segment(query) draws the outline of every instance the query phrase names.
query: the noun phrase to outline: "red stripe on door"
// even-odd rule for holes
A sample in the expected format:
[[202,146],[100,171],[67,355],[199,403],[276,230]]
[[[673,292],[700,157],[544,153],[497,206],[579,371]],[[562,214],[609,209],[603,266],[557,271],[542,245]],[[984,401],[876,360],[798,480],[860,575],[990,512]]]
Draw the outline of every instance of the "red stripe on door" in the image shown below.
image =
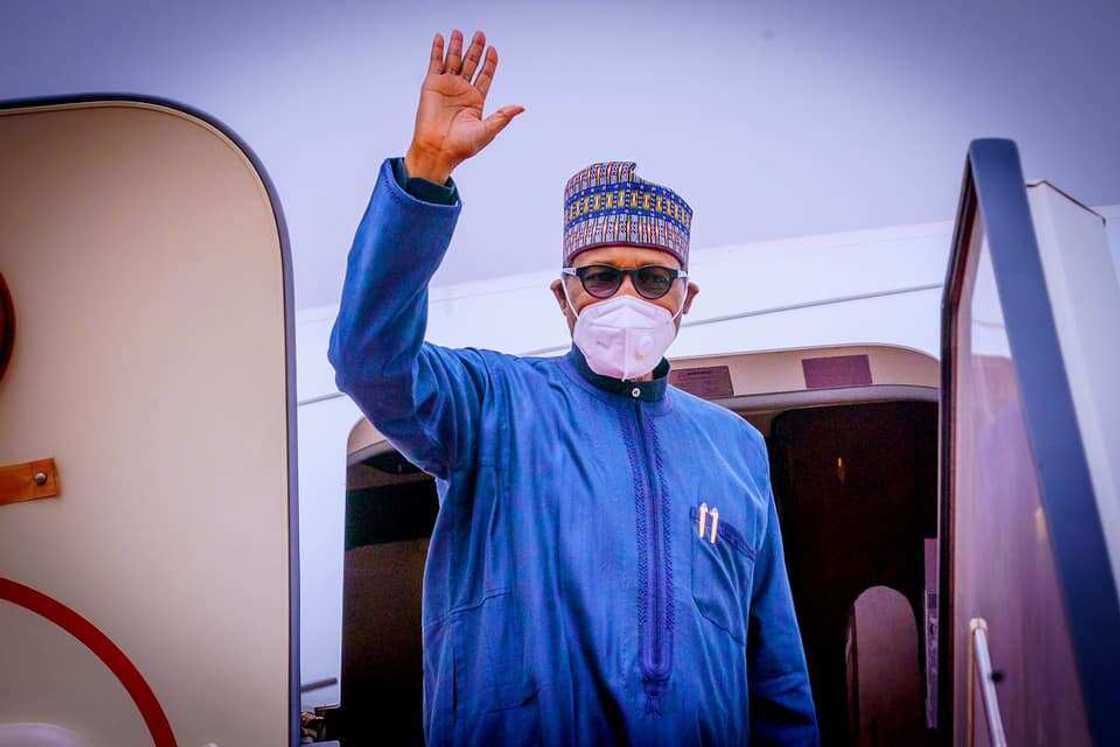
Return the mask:
[[95,626],[78,613],[54,599],[32,588],[0,576],[0,600],[7,600],[43,617],[64,629],[94,653],[122,683],[140,712],[151,734],[155,747],[178,747],[167,717],[153,691],[140,672],[120,648]]

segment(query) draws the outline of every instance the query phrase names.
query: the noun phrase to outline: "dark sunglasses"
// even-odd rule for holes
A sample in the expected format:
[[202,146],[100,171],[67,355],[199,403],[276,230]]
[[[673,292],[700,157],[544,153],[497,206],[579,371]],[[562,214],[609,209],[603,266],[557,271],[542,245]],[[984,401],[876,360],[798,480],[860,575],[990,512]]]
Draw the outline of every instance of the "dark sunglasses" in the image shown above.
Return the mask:
[[663,297],[672,287],[674,281],[679,278],[687,278],[687,272],[659,265],[650,265],[634,268],[624,269],[608,265],[593,264],[576,268],[568,267],[562,268],[562,274],[578,277],[585,291],[592,296],[599,299],[605,299],[615,294],[622,284],[624,276],[629,275],[633,286],[642,297],[653,300]]

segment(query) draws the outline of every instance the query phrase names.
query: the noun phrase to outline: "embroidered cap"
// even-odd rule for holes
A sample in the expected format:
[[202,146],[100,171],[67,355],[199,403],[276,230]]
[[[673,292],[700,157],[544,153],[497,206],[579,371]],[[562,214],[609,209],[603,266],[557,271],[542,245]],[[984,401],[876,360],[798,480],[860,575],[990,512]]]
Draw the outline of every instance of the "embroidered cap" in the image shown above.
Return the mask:
[[573,175],[566,183],[564,197],[563,265],[569,266],[574,256],[583,250],[603,245],[624,244],[660,249],[669,252],[680,261],[682,268],[687,268],[689,237],[692,209],[680,196],[670,189],[635,175],[636,162],[611,161],[592,164]]

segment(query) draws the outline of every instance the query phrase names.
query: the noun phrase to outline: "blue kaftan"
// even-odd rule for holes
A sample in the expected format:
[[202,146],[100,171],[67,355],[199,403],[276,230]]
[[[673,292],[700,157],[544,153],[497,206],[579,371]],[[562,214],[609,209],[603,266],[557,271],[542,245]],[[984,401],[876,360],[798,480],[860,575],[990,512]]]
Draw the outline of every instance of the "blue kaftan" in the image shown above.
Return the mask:
[[[534,744],[817,744],[817,729],[802,645],[790,593],[763,436],[741,416],[667,384],[668,360],[661,361],[652,382],[624,382],[592,373],[578,347],[558,357],[520,357],[482,349],[452,349],[425,342],[428,284],[449,245],[462,204],[452,184],[452,205],[418,198],[399,184],[391,158],[385,160],[350,251],[341,303],[328,348],[337,383],[402,454],[435,477],[440,504],[424,575],[422,615],[425,732],[429,745]],[[701,533],[701,505],[718,510],[718,528],[706,512]]]

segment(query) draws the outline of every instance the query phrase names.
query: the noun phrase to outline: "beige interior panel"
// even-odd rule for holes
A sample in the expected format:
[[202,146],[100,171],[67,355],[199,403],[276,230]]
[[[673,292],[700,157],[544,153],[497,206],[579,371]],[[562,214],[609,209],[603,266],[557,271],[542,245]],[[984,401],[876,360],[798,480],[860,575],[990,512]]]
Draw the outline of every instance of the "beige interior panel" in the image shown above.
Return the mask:
[[[731,380],[732,396],[718,401],[736,411],[751,414],[749,419],[766,434],[773,415],[794,406],[816,406],[846,402],[875,400],[877,391],[885,399],[908,398],[918,396],[935,398],[940,386],[940,367],[936,359],[921,351],[890,345],[859,345],[855,346],[829,346],[739,353],[735,355],[695,356],[672,359],[673,371],[726,366]],[[809,393],[803,367],[803,360],[838,356],[866,356],[871,378],[869,386],[814,389],[812,397],[798,396]],[[354,464],[379,451],[392,448],[364,417],[353,428],[348,438],[348,462]]]
[[[153,690],[180,745],[282,745],[289,741],[289,474],[289,369],[282,239],[268,191],[246,153],[210,123],[167,106],[128,102],[92,102],[0,111],[0,268],[11,291],[17,322],[14,352],[0,387],[0,465],[53,457],[61,487],[59,496],[0,506],[0,576],[36,589],[83,616],[123,650]],[[136,744],[136,710],[127,697],[90,695],[107,681],[104,668],[81,646],[41,646],[59,633],[42,617],[29,618],[0,601],[0,624],[19,618],[17,633],[0,637],[0,724],[32,720],[64,724],[95,744]],[[52,693],[30,713],[24,693]],[[51,689],[60,671],[74,676],[73,687]]]
[[881,345],[864,346],[833,346],[744,353],[732,356],[697,356],[673,360],[673,369],[680,370],[719,366],[729,367],[735,397],[798,391],[807,389],[802,362],[807,359],[848,356],[867,356],[873,385],[902,385],[939,387],[939,368],[935,359],[920,351],[900,347]]

